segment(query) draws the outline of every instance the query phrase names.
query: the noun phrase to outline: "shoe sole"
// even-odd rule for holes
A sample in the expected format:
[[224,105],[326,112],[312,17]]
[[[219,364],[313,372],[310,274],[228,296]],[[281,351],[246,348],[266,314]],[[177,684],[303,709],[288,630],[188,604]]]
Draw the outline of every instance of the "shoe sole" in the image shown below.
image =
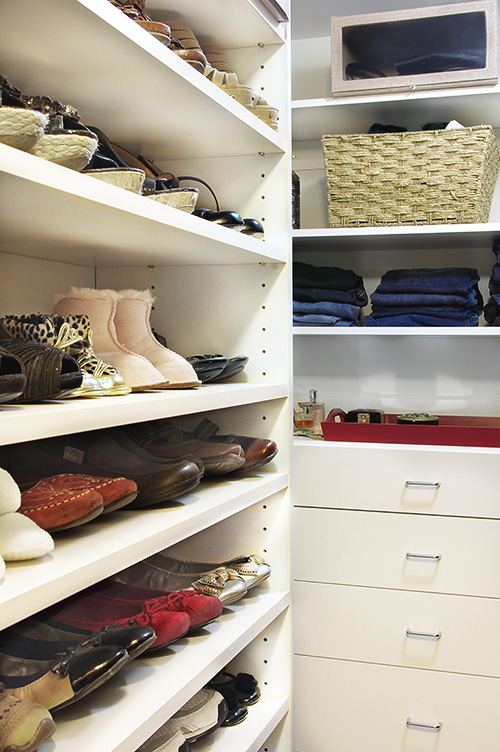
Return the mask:
[[102,514],[106,514],[118,510],[134,501],[138,494],[138,492],[132,492],[108,505],[104,506]]
[[77,527],[90,521],[102,514],[104,507],[102,506],[98,506],[86,515],[65,525],[54,527],[46,530],[50,533],[62,531],[76,527]]

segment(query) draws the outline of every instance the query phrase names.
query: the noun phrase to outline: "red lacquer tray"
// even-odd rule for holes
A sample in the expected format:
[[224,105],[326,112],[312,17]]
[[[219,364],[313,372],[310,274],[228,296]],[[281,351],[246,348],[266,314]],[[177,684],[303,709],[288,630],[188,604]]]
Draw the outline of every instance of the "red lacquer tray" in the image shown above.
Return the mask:
[[368,424],[341,422],[336,422],[328,417],[322,424],[323,433],[325,441],[346,441],[372,443],[416,444],[488,447],[500,447],[500,418],[494,417],[472,416],[439,416],[439,425],[409,425],[397,424],[397,414],[385,414],[381,424]]

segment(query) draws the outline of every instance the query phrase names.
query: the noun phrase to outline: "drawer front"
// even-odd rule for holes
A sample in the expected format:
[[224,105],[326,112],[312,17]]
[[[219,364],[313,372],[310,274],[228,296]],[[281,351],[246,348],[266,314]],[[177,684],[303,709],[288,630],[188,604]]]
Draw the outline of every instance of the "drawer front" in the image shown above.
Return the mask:
[[[295,688],[294,715],[296,752],[416,752],[495,752],[500,747],[500,680],[430,671],[400,668],[326,659],[297,656],[294,663]],[[407,718],[413,724],[421,723],[431,727],[438,726],[439,731],[412,725],[407,727]]]
[[306,446],[295,446],[292,476],[294,492],[294,504],[298,506],[361,509],[430,514],[500,518],[500,484],[499,480],[500,450],[496,449],[399,447],[364,444],[346,445],[333,442],[317,443]]
[[468,595],[500,597],[500,520],[441,517],[431,516],[338,510],[295,508],[293,516],[294,544],[294,578],[299,580]]
[[470,674],[500,677],[500,653],[497,648],[500,631],[500,599],[494,599],[399,591],[371,588],[298,582],[294,586],[294,651],[298,654]]

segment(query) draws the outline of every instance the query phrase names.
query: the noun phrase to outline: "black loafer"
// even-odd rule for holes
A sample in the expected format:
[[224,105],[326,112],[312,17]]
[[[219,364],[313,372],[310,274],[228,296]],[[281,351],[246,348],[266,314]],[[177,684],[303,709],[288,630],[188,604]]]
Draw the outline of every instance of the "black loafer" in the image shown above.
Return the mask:
[[244,226],[244,222],[241,216],[237,212],[226,210],[228,211],[216,211],[205,209],[195,209],[192,213],[196,216],[232,229],[242,229]]
[[262,239],[264,236],[264,230],[263,226],[261,222],[255,219],[251,218],[245,218],[243,221],[243,227],[241,227],[240,232],[243,234],[250,235],[259,239]]

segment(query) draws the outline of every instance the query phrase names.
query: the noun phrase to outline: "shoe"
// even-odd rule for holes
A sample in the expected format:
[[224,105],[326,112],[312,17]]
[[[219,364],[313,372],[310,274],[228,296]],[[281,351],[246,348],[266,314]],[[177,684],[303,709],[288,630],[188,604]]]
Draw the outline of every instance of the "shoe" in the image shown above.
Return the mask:
[[204,440],[232,444],[236,443],[242,446],[245,453],[245,463],[240,470],[256,469],[268,463],[275,457],[278,452],[278,448],[276,443],[269,439],[263,439],[238,435],[216,435],[219,430],[218,426],[207,418],[204,418],[199,425],[199,430],[203,432]]
[[278,131],[279,110],[275,107],[268,104],[264,98],[257,96],[254,101],[251,112],[273,129]]
[[28,152],[43,136],[45,127],[48,121],[48,116],[42,112],[29,108],[22,98],[22,94],[20,90],[12,86],[4,76],[0,74],[0,143]]
[[200,591],[204,594],[218,598],[223,606],[227,606],[243,597],[247,592],[247,586],[243,578],[233,570],[222,567],[217,568],[212,571],[201,573],[191,571],[191,563],[172,559],[172,558],[156,554],[120,572],[118,576],[121,582],[144,587],[152,587],[159,590],[174,591]]
[[145,4],[143,0],[109,0],[113,5],[121,10],[136,23],[165,45],[169,46],[171,43],[171,31],[169,25],[159,22],[153,21],[151,17],[145,10]]
[[105,514],[120,509],[134,501],[137,496],[137,484],[133,481],[124,477],[107,478],[103,477],[96,477],[84,474],[71,474],[67,473],[50,476],[43,481],[51,485],[54,489],[62,491],[86,491],[91,490],[97,492],[102,498],[103,509],[101,513]]
[[199,592],[188,590],[173,592],[143,587],[121,582],[119,573],[111,579],[105,580],[91,588],[91,592],[97,593],[105,597],[112,597],[128,602],[141,603],[154,599],[161,600],[169,610],[188,614],[190,621],[189,633],[212,622],[219,617],[223,609],[221,601],[216,597],[204,595],[200,590]]
[[26,376],[23,371],[23,367],[20,359],[14,356],[0,346],[0,403],[2,403],[14,400],[21,396],[26,384]]
[[182,733],[178,730],[174,724],[167,722],[162,726],[147,740],[135,752],[191,752],[191,746]]
[[225,569],[232,571],[245,581],[246,589],[250,589],[261,583],[271,575],[271,567],[260,556],[253,554],[243,554],[218,563],[212,562],[185,561],[172,558],[162,551],[149,558],[155,560],[156,565],[170,571],[184,574],[188,573],[192,575],[205,575]]
[[223,369],[220,374],[209,380],[215,383],[216,382],[224,381],[228,379],[232,378],[242,372],[249,360],[248,356],[240,355],[228,359],[226,366]]
[[223,722],[227,715],[227,704],[223,696],[218,692],[210,688],[204,688],[200,690],[142,745],[135,752],[163,752],[165,744],[173,738],[175,732],[180,732],[189,744],[200,739],[215,731]]
[[234,690],[240,703],[246,706],[250,706],[256,704],[261,696],[261,691],[254,676],[247,673],[241,673],[233,674],[227,671],[220,671],[209,683],[210,686],[218,691],[225,696],[225,688],[229,687]]
[[243,449],[237,444],[228,444],[203,441],[203,437],[197,435],[196,430],[192,433],[186,432],[178,428],[169,419],[147,423],[135,424],[124,429],[125,433],[138,445],[156,457],[167,460],[172,460],[194,455],[203,463],[205,475],[218,475],[232,472],[242,467],[245,461]]
[[49,711],[40,704],[14,697],[4,687],[0,686],[0,752],[33,752],[53,735],[57,728]]
[[100,631],[96,632],[89,630],[75,628],[45,617],[39,613],[17,623],[3,632],[2,635],[7,634],[21,635],[37,642],[41,650],[53,650],[57,652],[64,652],[69,648],[82,649],[100,646],[118,646],[125,650],[130,660],[136,658],[151,646],[156,641],[156,635],[153,628],[133,623],[120,625],[114,624],[103,627]]
[[164,598],[138,601],[126,601],[89,590],[85,590],[50,607],[42,612],[42,618],[58,622],[69,627],[97,632],[105,626],[134,624],[151,628],[157,636],[155,641],[147,650],[164,648],[182,637],[187,633],[191,625],[190,618],[186,613],[169,611]]
[[243,228],[244,224],[242,217],[237,212],[229,210],[217,211],[206,209],[195,209],[193,212],[194,215],[219,225],[232,229],[238,230]]
[[203,475],[203,467],[196,457],[174,461],[160,460],[138,447],[117,429],[71,435],[0,447],[0,466],[9,471],[23,490],[29,488],[46,476],[70,473],[109,477],[126,477],[137,484],[137,497],[128,506],[136,508],[164,502],[189,492],[198,485]]
[[222,695],[226,701],[228,710],[226,717],[221,725],[227,727],[235,726],[244,721],[248,714],[248,709],[239,699],[233,687],[228,684],[220,684],[218,688],[210,682],[205,686],[210,689],[214,689]]
[[57,711],[83,697],[100,686],[118,671],[129,660],[126,652],[117,646],[93,647],[91,651],[74,652],[70,650],[66,654],[47,658],[45,653],[34,653],[30,658],[0,653],[0,679],[9,693],[20,699],[38,702],[53,712]]
[[227,364],[228,360],[225,356],[218,354],[214,355],[208,354],[197,354],[187,357],[188,362],[192,365],[199,379],[204,383],[211,381],[221,374]]
[[47,532],[57,532],[81,525],[94,519],[103,512],[103,498],[98,492],[90,489],[64,490],[57,490],[48,479],[40,481],[30,488],[22,492],[20,513]]
[[88,165],[98,145],[97,136],[76,119],[59,113],[50,116],[43,135],[29,151],[29,153],[46,160],[76,171],[81,171]]

